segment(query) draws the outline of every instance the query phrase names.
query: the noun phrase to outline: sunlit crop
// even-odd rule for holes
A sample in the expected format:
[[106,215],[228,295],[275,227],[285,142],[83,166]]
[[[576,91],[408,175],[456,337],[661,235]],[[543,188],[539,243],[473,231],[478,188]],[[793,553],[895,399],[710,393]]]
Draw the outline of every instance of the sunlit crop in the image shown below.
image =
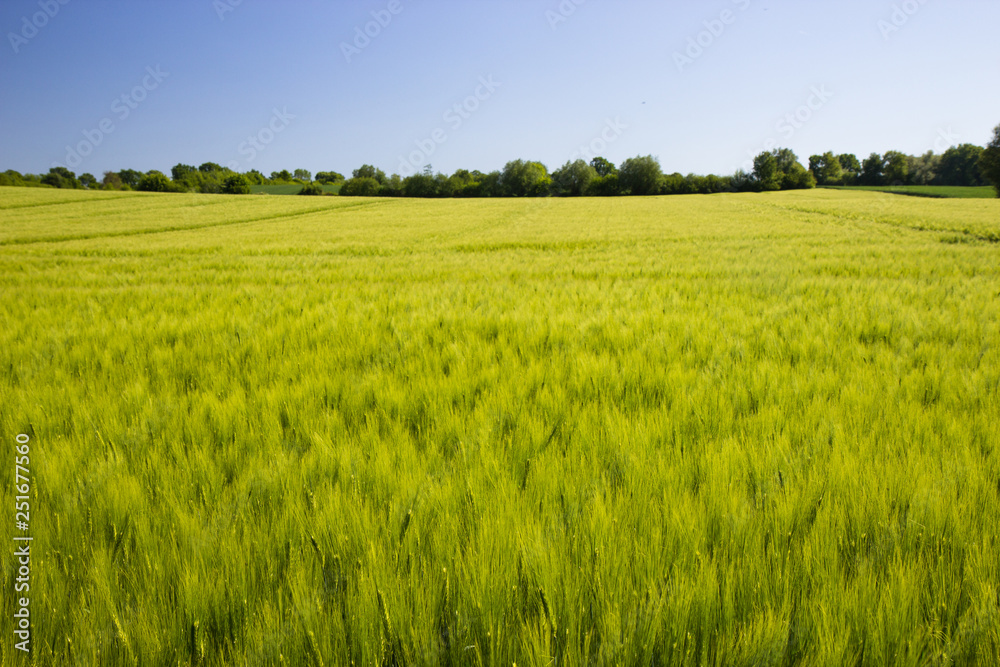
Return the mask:
[[[938,200],[832,191],[655,198],[457,200],[393,200],[165,195],[0,188],[0,433],[11,452],[18,432],[32,437],[35,665],[765,665],[998,664],[1000,655],[1000,201]],[[4,664],[16,664],[9,639],[1,643]],[[13,489],[2,485],[2,503],[13,507]],[[4,549],[5,581],[16,566]]]

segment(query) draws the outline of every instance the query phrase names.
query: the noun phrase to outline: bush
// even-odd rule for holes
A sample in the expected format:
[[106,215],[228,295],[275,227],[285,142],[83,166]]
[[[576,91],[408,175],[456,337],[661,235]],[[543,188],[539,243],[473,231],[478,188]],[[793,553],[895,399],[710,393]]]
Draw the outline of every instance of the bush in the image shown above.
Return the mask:
[[1000,126],[996,126],[993,137],[991,141],[980,155],[978,166],[983,177],[992,183],[997,193],[1000,198]]
[[816,179],[812,172],[808,171],[804,166],[797,162],[791,166],[790,170],[783,175],[781,189],[785,190],[804,189],[811,189],[816,187]]
[[343,175],[337,172],[331,172],[318,172],[315,176],[315,180],[323,184],[329,184],[343,182],[345,179]]
[[41,178],[41,184],[48,185],[57,188],[78,189],[82,187],[75,174],[64,167],[53,167],[46,175]]
[[322,186],[316,182],[305,184],[301,190],[296,194],[307,196],[321,196],[326,194]]
[[358,196],[369,197],[378,196],[380,189],[379,181],[372,177],[357,177],[349,179],[345,182],[340,192],[341,196]]
[[541,162],[528,162],[520,159],[506,163],[500,178],[499,184],[503,196],[514,197],[532,197],[548,195],[552,182],[546,167]]
[[620,190],[619,177],[617,173],[611,173],[604,176],[600,176],[589,183],[585,193],[586,196],[616,196],[620,194]]
[[18,172],[14,170],[8,170],[0,175],[0,186],[16,186],[20,187],[25,185],[23,176]]
[[177,192],[184,190],[174,183],[164,174],[158,171],[151,171],[141,177],[136,190],[147,192]]
[[658,195],[660,191],[662,174],[659,162],[654,157],[650,156],[630,158],[624,161],[619,169],[619,183],[623,193],[638,196]]
[[440,196],[439,190],[437,181],[430,173],[421,173],[407,177],[403,182],[403,192],[404,196],[412,198],[428,198]]
[[660,184],[660,193],[664,195],[672,195],[689,194],[689,183],[685,180],[684,176],[679,173],[673,173],[668,175],[664,175],[661,179]]
[[756,188],[756,182],[753,175],[739,168],[732,176],[729,180],[729,186],[732,191],[737,192],[753,192]]
[[590,184],[599,176],[596,169],[583,160],[577,160],[573,163],[568,162],[551,175],[553,195],[561,196],[581,196],[586,192]]
[[226,178],[222,187],[222,193],[236,195],[250,194],[250,186],[246,177],[241,174],[235,174]]
[[[794,153],[788,149],[776,149],[772,151],[759,154],[754,160],[753,182],[755,191],[762,192],[796,189],[807,189],[816,187],[816,177],[800,163]],[[734,176],[730,182],[734,190],[742,190],[742,179]]]
[[107,190],[120,190],[125,187],[120,177],[117,173],[110,171],[106,171],[103,176],[102,183],[102,189]]

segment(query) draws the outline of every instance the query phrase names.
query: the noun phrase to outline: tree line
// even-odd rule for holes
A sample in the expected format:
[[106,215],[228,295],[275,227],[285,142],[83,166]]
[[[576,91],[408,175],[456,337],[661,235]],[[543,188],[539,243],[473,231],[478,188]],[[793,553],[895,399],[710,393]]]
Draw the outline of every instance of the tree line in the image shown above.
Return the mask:
[[64,167],[54,167],[46,175],[21,174],[11,169],[0,174],[0,185],[227,194],[249,194],[253,185],[298,184],[302,195],[328,195],[324,185],[341,184],[339,195],[432,198],[470,197],[639,196],[733,192],[761,192],[831,186],[931,185],[978,186],[993,184],[1000,197],[1000,125],[986,148],[968,144],[952,147],[939,156],[932,151],[916,157],[892,150],[884,154],[874,153],[862,161],[854,155],[829,152],[810,157],[807,169],[791,149],[781,148],[759,154],[753,161],[752,173],[740,170],[729,176],[664,173],[658,160],[651,155],[629,158],[617,166],[603,157],[568,162],[551,173],[542,162],[521,160],[509,161],[503,169],[486,173],[460,169],[449,176],[430,169],[404,178],[367,164],[353,171],[350,178],[334,171],[312,173],[304,169],[273,171],[268,177],[256,170],[240,173],[211,161],[198,166],[179,164],[172,168],[170,176],[158,171],[141,172],[129,169],[104,173],[100,181],[89,172],[78,176]]
[[314,177],[308,170],[296,169],[293,173],[286,170],[274,172],[268,177],[256,170],[241,173],[208,161],[198,167],[182,164],[174,166],[169,177],[160,171],[154,170],[143,172],[131,169],[104,172],[101,181],[88,172],[78,177],[65,167],[54,167],[45,175],[21,174],[13,170],[0,173],[0,185],[35,187],[49,187],[75,189],[130,190],[156,192],[189,192],[211,194],[249,194],[252,185],[305,184],[317,183],[322,184],[344,182],[344,176],[336,172],[318,172]]
[[867,186],[902,185],[931,185],[976,187],[990,185],[991,181],[988,175],[988,160],[984,157],[988,149],[971,144],[964,144],[947,149],[941,156],[930,151],[920,156],[906,155],[897,151],[890,151],[884,154],[873,153],[862,162],[853,154],[836,155],[830,152],[810,157],[809,168],[820,185],[863,185]]
[[639,156],[625,160],[619,167],[601,156],[589,161],[575,160],[550,173],[545,165],[537,161],[515,160],[507,163],[503,169],[486,173],[461,169],[450,175],[435,173],[428,166],[423,172],[403,178],[397,174],[388,175],[372,165],[364,165],[353,171],[350,179],[334,171],[316,173],[315,177],[307,170],[272,172],[269,178],[257,170],[240,173],[211,162],[196,166],[181,164],[172,167],[170,176],[154,169],[145,173],[130,169],[105,173],[100,181],[89,173],[78,176],[64,167],[54,167],[45,175],[23,175],[11,170],[0,174],[0,185],[33,186],[157,192],[189,192],[223,194],[249,194],[253,185],[300,184],[300,194],[313,195],[328,194],[322,185],[341,184],[339,195],[431,198],[472,197],[615,196],[631,195],[702,194],[775,190],[816,187],[816,181],[791,150],[778,149],[758,156],[753,173],[738,172],[732,176],[664,174],[658,160],[652,156]]

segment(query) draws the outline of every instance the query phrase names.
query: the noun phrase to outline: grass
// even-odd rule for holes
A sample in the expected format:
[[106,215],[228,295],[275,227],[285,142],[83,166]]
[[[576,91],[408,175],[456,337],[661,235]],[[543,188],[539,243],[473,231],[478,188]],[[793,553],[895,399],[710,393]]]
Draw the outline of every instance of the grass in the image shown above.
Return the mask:
[[[254,185],[250,186],[251,194],[288,195],[296,195],[302,190],[303,186],[297,182],[290,184],[266,185]],[[329,194],[338,194],[343,183],[337,183],[333,184],[320,184],[324,191]]]
[[[998,201],[915,199],[826,190],[769,194],[561,200],[348,200],[67,192],[1,188],[0,193],[0,434],[31,434],[34,662],[40,665],[512,665],[996,664],[1000,659],[1000,429],[1000,262]],[[8,548],[1,563],[8,587],[16,565]],[[5,640],[0,662],[21,664]],[[12,508],[14,489],[5,483],[0,503]],[[2,613],[12,619],[13,596],[4,594]]]
[[935,198],[992,199],[997,197],[996,189],[990,186],[978,187],[932,186],[827,186],[831,189],[884,192],[901,195]]

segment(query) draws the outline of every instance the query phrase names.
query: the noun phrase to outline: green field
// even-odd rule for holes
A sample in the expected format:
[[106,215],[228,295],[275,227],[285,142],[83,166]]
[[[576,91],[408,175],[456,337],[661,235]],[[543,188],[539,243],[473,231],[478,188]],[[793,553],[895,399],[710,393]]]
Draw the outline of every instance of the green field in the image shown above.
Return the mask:
[[[303,185],[296,183],[290,184],[268,185],[250,185],[251,194],[290,195],[297,195],[302,190]],[[343,183],[337,183],[335,184],[320,184],[324,191],[329,194],[338,194]]]
[[980,187],[933,186],[826,186],[832,189],[855,191],[866,191],[883,192],[901,195],[934,198],[992,199],[997,197],[996,189],[990,186]]
[[[0,427],[13,479],[15,435],[30,436],[33,640],[35,665],[997,665],[1000,648],[1000,201],[923,199],[831,190],[655,198],[442,200],[236,197],[0,188]],[[3,615],[11,620],[16,563],[10,541],[3,554]],[[7,632],[0,663],[22,665]],[[0,495],[13,523],[15,487],[8,482]]]

